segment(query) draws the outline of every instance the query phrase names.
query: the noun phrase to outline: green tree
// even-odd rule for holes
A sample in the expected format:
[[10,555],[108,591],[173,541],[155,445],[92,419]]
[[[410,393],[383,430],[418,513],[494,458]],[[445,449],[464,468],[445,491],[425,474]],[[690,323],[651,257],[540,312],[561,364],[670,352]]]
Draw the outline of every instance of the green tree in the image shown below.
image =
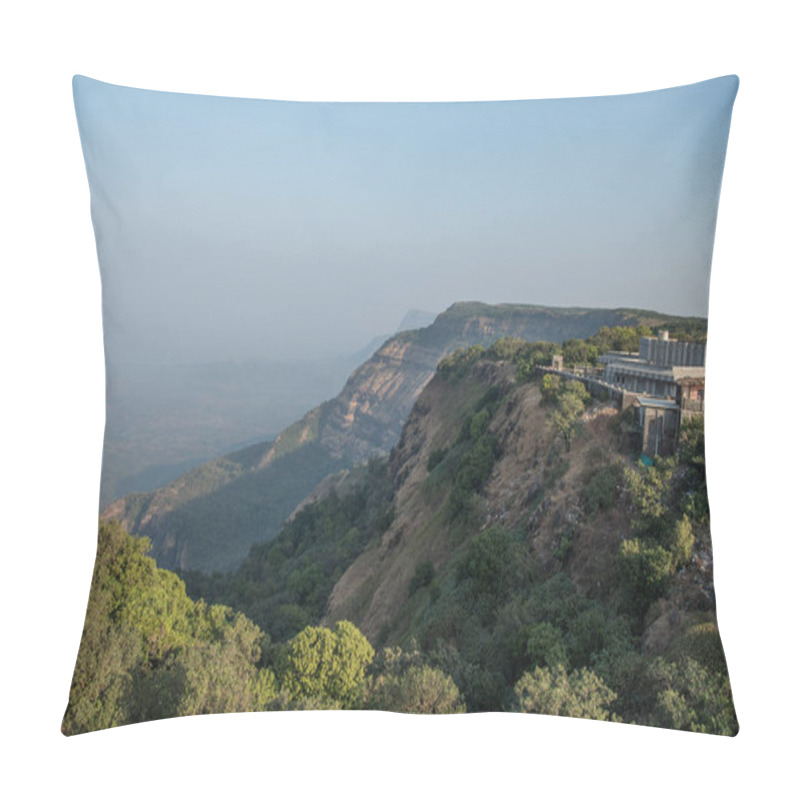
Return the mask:
[[[137,572],[141,573],[148,542],[131,538],[118,523],[101,521],[99,526],[97,553],[92,578],[87,612],[62,730],[68,735],[125,724],[129,721],[124,701],[131,684],[131,671],[144,659],[144,645],[141,635],[130,622],[120,619],[131,590],[137,587]],[[129,571],[131,588],[127,587]]]
[[435,569],[432,561],[425,561],[416,563],[415,572],[409,584],[409,596],[414,594],[418,590],[427,586],[432,582],[435,576]]
[[220,631],[220,635],[213,641],[181,651],[175,660],[186,676],[177,713],[183,715],[265,710],[278,692],[274,675],[269,669],[259,669],[255,666],[261,654],[262,632],[240,612],[234,615],[232,622],[226,620]]
[[358,708],[362,702],[365,686],[365,671],[374,658],[374,651],[369,642],[350,621],[338,621],[332,631],[322,627],[308,627],[296,635],[287,645],[287,657],[280,679],[281,687],[293,701],[303,698],[318,698],[340,704],[343,708]]
[[524,343],[513,357],[513,362],[517,365],[516,380],[522,382],[530,381],[534,379],[537,367],[551,364],[553,356],[561,352],[561,348],[557,344],[550,342],[536,342],[532,343]]
[[560,377],[551,373],[546,373],[542,378],[540,386],[543,401],[547,404],[555,404],[562,385],[562,381]]
[[672,484],[677,462],[674,457],[657,459],[654,466],[631,468],[625,468],[625,480],[633,512],[632,523],[637,531],[656,538],[660,536],[668,526],[670,521],[670,501],[673,488]]
[[675,567],[674,555],[660,545],[634,538],[621,542],[618,565],[622,584],[627,593],[629,606],[637,613],[644,613],[651,603],[663,594]]
[[531,625],[527,632],[526,655],[532,666],[554,667],[567,662],[567,652],[563,640],[561,632],[549,623],[544,622]]
[[616,498],[618,484],[621,480],[621,469],[615,465],[600,468],[592,473],[581,493],[583,502],[587,512],[590,516],[594,517],[598,511],[612,506]]
[[584,365],[596,365],[598,357],[598,351],[596,346],[591,344],[587,340],[572,339],[564,342],[563,349],[564,363],[569,366]]
[[669,549],[673,556],[676,567],[684,566],[690,562],[694,543],[694,538],[691,522],[686,514],[676,521],[670,530],[667,542]]
[[566,449],[569,450],[576,430],[578,420],[591,400],[588,390],[580,381],[567,380],[558,388],[555,403],[555,409],[550,412],[550,423],[561,436],[564,441]]
[[512,532],[497,526],[492,526],[472,539],[458,566],[457,575],[459,582],[469,581],[470,591],[475,595],[488,596],[498,603],[508,595],[527,585],[531,575],[528,552],[524,544],[517,539]]
[[440,669],[425,663],[421,654],[417,650],[405,654],[401,649],[388,648],[382,651],[378,659],[377,671],[370,679],[367,703],[368,708],[406,713],[435,714],[464,713],[465,705],[458,689],[451,676]]
[[676,662],[668,662],[661,658],[656,658],[648,668],[647,676],[650,682],[650,688],[655,697],[654,708],[646,722],[652,725],[676,729],[730,736],[735,736],[739,729],[727,676],[711,672],[693,659],[685,657]]
[[617,696],[597,675],[585,668],[568,673],[563,663],[553,667],[537,667],[531,672],[526,672],[515,685],[514,689],[518,710],[524,713],[535,713],[602,720],[611,719],[610,707]]
[[704,430],[704,418],[700,416],[694,416],[682,422],[679,435],[678,455],[680,462],[685,468],[683,510],[688,514],[692,521],[701,524],[708,524],[709,518],[709,509],[706,479]]
[[149,542],[131,537],[118,522],[100,522],[98,534],[98,549],[83,634],[62,729],[68,735],[167,716],[264,708],[269,701],[272,681],[268,672],[257,669],[264,637],[260,629],[245,617],[221,606],[207,606],[204,601],[193,602],[186,594],[182,581],[176,575],[158,568],[154,560],[146,555]]

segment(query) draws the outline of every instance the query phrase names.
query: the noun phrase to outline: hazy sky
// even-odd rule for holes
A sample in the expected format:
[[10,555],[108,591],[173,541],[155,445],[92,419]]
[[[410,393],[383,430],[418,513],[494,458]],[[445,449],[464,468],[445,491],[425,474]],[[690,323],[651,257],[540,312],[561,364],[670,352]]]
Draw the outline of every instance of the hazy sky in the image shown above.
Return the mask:
[[586,99],[431,104],[315,103],[231,99],[127,89],[76,77],[75,100],[89,178],[103,284],[106,345],[110,358],[143,361],[198,361],[231,358],[305,358],[357,351],[378,334],[393,332],[408,309],[442,310],[456,300],[637,308],[692,315],[706,315],[708,277],[725,142],[738,81],[731,77],[645,94]]

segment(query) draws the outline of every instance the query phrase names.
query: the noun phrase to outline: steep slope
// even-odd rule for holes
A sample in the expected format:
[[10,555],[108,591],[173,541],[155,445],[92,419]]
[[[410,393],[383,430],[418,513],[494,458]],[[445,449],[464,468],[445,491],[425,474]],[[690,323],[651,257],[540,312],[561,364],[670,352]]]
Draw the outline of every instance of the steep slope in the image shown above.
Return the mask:
[[[549,420],[553,409],[543,402],[538,383],[515,380],[515,366],[505,361],[478,360],[466,376],[448,375],[443,369],[426,387],[409,416],[400,440],[389,458],[389,475],[395,486],[393,521],[379,541],[351,564],[331,592],[324,622],[349,618],[370,638],[381,643],[407,643],[410,636],[426,638],[425,616],[430,612],[411,590],[420,565],[429,563],[446,582],[475,537],[494,529],[504,529],[523,540],[541,576],[564,573],[582,596],[624,602],[619,575],[620,542],[637,536],[641,526],[630,506],[624,473],[635,465],[636,451],[630,452],[626,420],[611,403],[593,402],[576,425],[576,434],[568,448]],[[674,621],[687,615],[675,608],[709,611],[713,608],[707,519],[694,526],[697,558],[683,568],[675,583],[680,597],[669,608]],[[665,608],[655,603],[651,613],[663,618]]]
[[282,432],[273,442],[256,445],[197,467],[158,491],[127,496],[107,507],[102,516],[120,520],[131,533],[152,539],[154,556],[161,567],[183,570],[230,570],[239,564],[253,544],[272,539],[288,516],[327,474],[388,453],[399,438],[406,417],[443,356],[463,346],[490,343],[504,336],[559,342],[589,336],[602,327],[623,324],[660,324],[663,320],[678,321],[652,312],[597,309],[564,309],[517,305],[490,306],[478,303],[456,303],[426,328],[401,332],[385,342],[364,364],[354,371],[337,397],[319,406]]
[[[620,413],[612,403],[591,399],[577,380],[543,385],[524,368],[540,346],[503,341],[483,352],[470,351],[444,361],[420,395],[389,458],[329,479],[285,526],[273,542],[255,547],[235,573],[210,577],[199,575],[186,579],[191,594],[240,609],[280,643],[321,618],[326,627],[348,619],[376,646],[418,652],[425,663],[452,676],[470,711],[519,708],[561,714],[542,697],[595,698],[577,714],[732,735],[737,729],[725,662],[716,623],[700,417],[684,425],[678,454],[649,467],[639,464],[628,412]],[[575,411],[569,436],[555,423],[571,408]]]
[[[540,708],[537,692],[557,681],[600,681],[613,695],[611,710],[628,720],[731,735],[738,730],[716,621],[700,418],[684,426],[678,455],[650,467],[637,466],[638,450],[629,450],[628,419],[611,404],[591,400],[578,382],[562,382],[555,397],[523,379],[497,347],[487,360],[478,360],[467,372],[455,362],[443,367],[422,393],[389,460],[389,475],[395,486],[393,519],[387,530],[346,569],[330,594],[323,625],[346,617],[378,646],[418,647],[453,676],[471,710],[490,710],[508,704],[512,687],[523,707]],[[568,437],[556,422],[576,397],[584,404]]]
[[100,504],[102,508],[127,494],[154,490],[210,459],[273,438],[310,408],[328,399],[338,391],[350,373],[374,352],[383,340],[375,343],[369,352],[313,361],[283,363],[258,360],[192,364],[146,365],[115,362],[110,368]]

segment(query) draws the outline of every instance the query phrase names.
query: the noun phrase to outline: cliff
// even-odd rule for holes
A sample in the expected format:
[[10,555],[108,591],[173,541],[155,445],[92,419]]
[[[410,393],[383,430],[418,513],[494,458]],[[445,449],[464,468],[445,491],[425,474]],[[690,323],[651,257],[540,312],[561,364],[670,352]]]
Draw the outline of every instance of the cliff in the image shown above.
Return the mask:
[[133,535],[150,537],[153,545],[152,553],[161,567],[179,570],[230,570],[240,563],[253,544],[274,538],[289,515],[326,475],[388,453],[399,439],[406,418],[443,356],[461,347],[478,344],[487,345],[502,337],[559,342],[591,335],[603,326],[659,321],[662,316],[649,312],[597,309],[563,309],[518,305],[491,306],[479,303],[456,303],[425,328],[402,332],[388,339],[373,355],[352,373],[341,392],[283,431],[276,439],[209,461],[154,492],[131,494],[105,508],[103,518],[119,520]]

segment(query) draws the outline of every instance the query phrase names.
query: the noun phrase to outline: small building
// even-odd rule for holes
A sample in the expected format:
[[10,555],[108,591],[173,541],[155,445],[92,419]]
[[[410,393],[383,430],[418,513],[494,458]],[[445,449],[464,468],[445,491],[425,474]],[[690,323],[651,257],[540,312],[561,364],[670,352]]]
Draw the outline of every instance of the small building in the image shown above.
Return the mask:
[[638,396],[634,402],[637,423],[642,435],[641,453],[653,459],[657,456],[667,456],[674,453],[677,446],[681,417],[681,410],[679,405],[670,399]]
[[604,367],[603,380],[623,390],[623,409],[627,398],[631,398],[642,439],[642,454],[651,458],[673,454],[677,447],[679,430],[683,420],[704,412],[705,355],[706,347],[703,343],[670,340],[668,331],[663,330],[655,337],[641,337],[638,353],[609,352],[599,358]]

